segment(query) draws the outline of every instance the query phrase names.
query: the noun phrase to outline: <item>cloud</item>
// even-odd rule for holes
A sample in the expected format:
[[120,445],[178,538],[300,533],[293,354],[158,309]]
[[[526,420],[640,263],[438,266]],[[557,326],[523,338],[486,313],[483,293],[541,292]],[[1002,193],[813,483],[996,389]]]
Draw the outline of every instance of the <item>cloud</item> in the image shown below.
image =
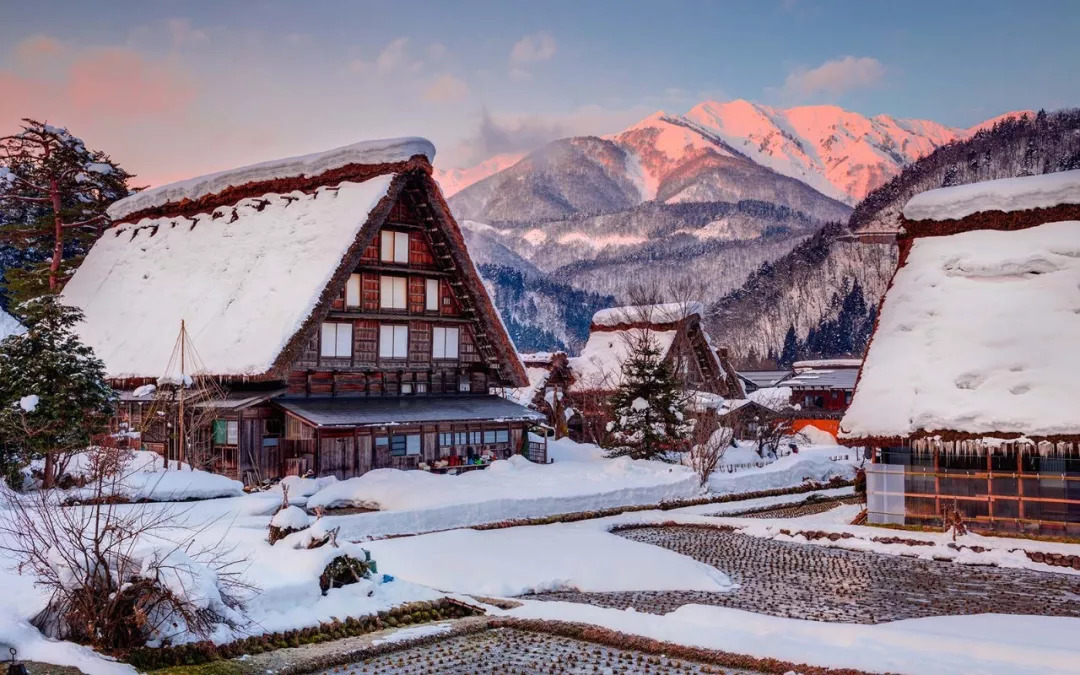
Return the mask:
[[482,111],[475,131],[448,152],[461,166],[471,166],[498,154],[529,152],[536,149],[553,140],[574,136],[593,135],[605,135],[619,131],[649,114],[653,110],[646,106],[636,106],[628,108],[610,108],[597,105],[585,105],[564,114],[552,115],[505,115],[493,116],[486,108]]
[[36,66],[40,60],[54,58],[60,56],[64,50],[64,46],[62,42],[52,37],[39,34],[25,39],[18,43],[13,50],[16,61],[22,66]]
[[110,120],[130,120],[151,116],[181,112],[195,97],[195,88],[190,77],[183,71],[170,63],[154,60],[124,47],[75,48],[47,36],[34,36],[16,45],[13,50],[19,62],[32,55],[45,55],[62,59],[53,77],[39,77],[32,66],[25,72],[14,70],[0,70],[0,120],[8,121],[31,115],[69,125],[86,124],[106,115]]
[[424,89],[424,98],[429,101],[439,103],[445,103],[457,101],[465,98],[469,92],[469,87],[464,81],[451,74],[447,73],[433,81]]
[[442,60],[447,55],[448,51],[446,47],[441,43],[436,42],[428,45],[427,52],[428,58],[434,61]]
[[409,40],[405,37],[400,37],[389,43],[379,54],[375,61],[375,68],[381,74],[387,74],[401,67],[405,66],[408,55],[407,48]]
[[791,96],[802,97],[823,93],[837,95],[851,90],[876,86],[880,83],[887,70],[880,61],[871,57],[862,57],[846,56],[842,58],[828,61],[817,67],[809,70],[804,68],[798,69],[789,74],[782,88],[783,92]]
[[557,50],[557,44],[554,38],[548,33],[543,30],[534,34],[526,35],[513,45],[510,55],[511,64],[526,64],[550,60],[555,54]]

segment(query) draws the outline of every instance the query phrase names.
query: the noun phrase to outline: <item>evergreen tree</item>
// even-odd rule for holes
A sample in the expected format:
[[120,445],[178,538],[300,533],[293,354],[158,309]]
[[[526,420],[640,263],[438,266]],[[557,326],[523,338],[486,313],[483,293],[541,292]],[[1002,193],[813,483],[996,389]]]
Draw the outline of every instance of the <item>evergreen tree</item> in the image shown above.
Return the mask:
[[51,487],[55,479],[57,457],[89,446],[97,435],[105,431],[114,405],[114,393],[105,382],[104,364],[80,341],[72,328],[83,318],[81,310],[63,305],[51,294],[23,304],[20,308],[26,330],[24,334],[10,336],[0,343],[0,466],[8,477],[34,459],[45,458],[44,486]]
[[607,452],[610,457],[628,456],[634,459],[668,459],[664,453],[684,450],[693,426],[684,416],[685,398],[682,387],[670,365],[664,358],[648,331],[641,331],[632,341],[630,353],[622,365],[622,379],[611,400],[614,420],[607,427],[616,445]]
[[791,326],[786,334],[781,354],[777,360],[779,366],[786,368],[791,367],[794,362],[798,360],[799,346],[794,326]]
[[6,270],[6,287],[18,302],[58,291],[106,224],[105,209],[113,202],[129,193],[127,183],[131,176],[102,152],[88,150],[83,142],[66,130],[25,118],[20,133],[0,138],[0,242],[30,254],[27,266]]

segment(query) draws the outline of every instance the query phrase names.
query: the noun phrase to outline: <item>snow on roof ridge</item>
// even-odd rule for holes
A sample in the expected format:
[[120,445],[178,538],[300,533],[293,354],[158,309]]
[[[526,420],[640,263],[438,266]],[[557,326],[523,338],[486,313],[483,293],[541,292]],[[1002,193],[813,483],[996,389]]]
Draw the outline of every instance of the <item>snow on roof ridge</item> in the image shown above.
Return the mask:
[[1008,212],[1053,207],[1062,204],[1080,204],[1080,170],[1071,170],[1033,176],[1013,177],[929,190],[912,197],[903,208],[903,216],[909,220],[941,220],[960,219],[981,212],[998,210]]
[[658,304],[616,307],[599,310],[592,316],[592,324],[602,326],[615,326],[620,324],[644,322],[657,323],[669,323],[681,320],[693,315],[704,316],[704,305],[699,302],[674,302]]
[[863,359],[853,358],[848,359],[840,358],[826,359],[806,360],[794,362],[792,367],[796,371],[820,368],[856,368],[860,367]]
[[268,161],[226,170],[144,190],[116,202],[109,207],[108,216],[115,221],[137,212],[171,203],[197,199],[220,192],[230,187],[251,183],[286,178],[313,176],[352,164],[370,165],[403,162],[417,155],[424,155],[430,163],[435,157],[435,147],[429,140],[419,137],[403,137],[387,139],[369,140],[320,152]]

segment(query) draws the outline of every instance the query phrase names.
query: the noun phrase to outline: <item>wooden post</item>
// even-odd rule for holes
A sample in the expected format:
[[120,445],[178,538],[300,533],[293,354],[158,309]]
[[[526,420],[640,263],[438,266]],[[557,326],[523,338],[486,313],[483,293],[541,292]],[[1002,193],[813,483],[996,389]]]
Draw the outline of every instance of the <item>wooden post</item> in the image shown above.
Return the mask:
[[185,353],[186,331],[185,319],[182,319],[180,333],[180,368],[181,372],[180,376],[179,391],[178,421],[179,435],[178,468],[181,471],[185,454],[185,429],[184,410],[185,368]]

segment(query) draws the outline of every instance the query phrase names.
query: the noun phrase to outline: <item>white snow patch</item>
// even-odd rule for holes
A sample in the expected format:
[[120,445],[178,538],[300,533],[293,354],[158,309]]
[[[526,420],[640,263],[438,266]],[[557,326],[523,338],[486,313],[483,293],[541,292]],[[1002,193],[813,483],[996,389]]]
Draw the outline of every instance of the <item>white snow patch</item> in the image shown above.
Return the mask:
[[514,596],[528,593],[563,590],[579,590],[587,592],[685,590],[721,592],[731,589],[731,581],[717,569],[663,548],[637,542],[610,533],[590,522],[500,529],[484,531],[458,530],[367,543],[374,557],[402,578],[446,591],[497,596]]
[[31,413],[35,411],[40,401],[39,395],[31,394],[20,398],[18,405],[21,410],[27,413]]

